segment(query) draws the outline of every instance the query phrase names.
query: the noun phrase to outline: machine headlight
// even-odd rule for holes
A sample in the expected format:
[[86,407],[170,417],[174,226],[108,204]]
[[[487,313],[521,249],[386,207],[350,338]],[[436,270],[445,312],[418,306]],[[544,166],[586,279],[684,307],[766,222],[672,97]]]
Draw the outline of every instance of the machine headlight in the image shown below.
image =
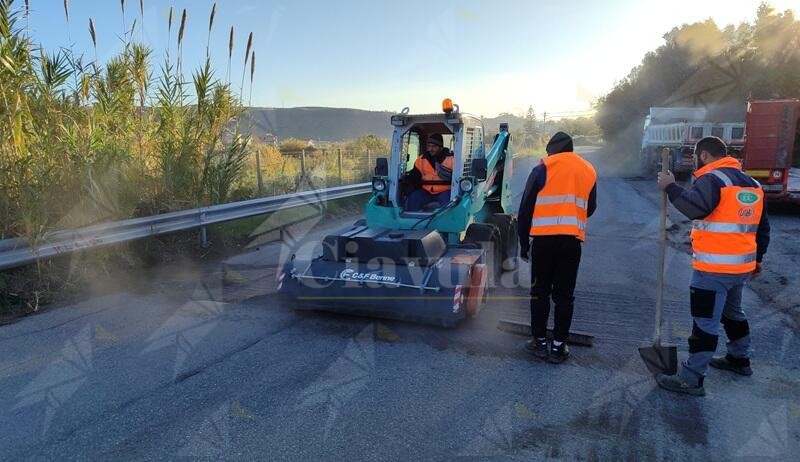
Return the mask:
[[469,193],[472,191],[474,186],[472,180],[468,178],[465,178],[459,181],[459,187],[460,191],[465,193]]
[[385,191],[387,186],[386,181],[380,178],[375,178],[372,183],[372,187],[374,192],[376,192],[380,193]]

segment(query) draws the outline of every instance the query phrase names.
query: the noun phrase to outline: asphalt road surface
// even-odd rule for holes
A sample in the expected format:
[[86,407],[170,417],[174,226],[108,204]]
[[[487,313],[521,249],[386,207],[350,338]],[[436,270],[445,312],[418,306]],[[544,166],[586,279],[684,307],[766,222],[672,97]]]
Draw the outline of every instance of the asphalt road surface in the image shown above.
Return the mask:
[[[594,348],[573,347],[571,360],[559,366],[538,362],[520,349],[524,339],[496,330],[498,318],[527,316],[527,267],[495,289],[481,315],[451,330],[397,322],[314,313],[300,313],[278,303],[274,295],[276,263],[286,255],[286,244],[256,240],[247,252],[215,266],[166,266],[153,273],[147,290],[124,291],[53,309],[0,328],[0,460],[161,460],[166,459],[299,460],[451,460],[455,459],[538,460],[791,460],[800,452],[800,405],[798,263],[800,216],[792,209],[773,215],[773,245],[766,261],[767,274],[744,292],[744,305],[752,320],[755,375],[747,378],[712,370],[706,380],[707,397],[678,396],[658,389],[639,359],[637,348],[652,337],[657,253],[657,194],[653,179],[617,177],[608,154],[588,148],[584,151],[600,172],[598,213],[591,219],[579,278],[574,328],[595,334]],[[691,325],[688,309],[688,223],[672,210],[664,330],[685,358]],[[354,219],[335,221],[311,220],[290,230],[283,240],[298,247]],[[514,167],[517,198],[535,161],[521,158]]]

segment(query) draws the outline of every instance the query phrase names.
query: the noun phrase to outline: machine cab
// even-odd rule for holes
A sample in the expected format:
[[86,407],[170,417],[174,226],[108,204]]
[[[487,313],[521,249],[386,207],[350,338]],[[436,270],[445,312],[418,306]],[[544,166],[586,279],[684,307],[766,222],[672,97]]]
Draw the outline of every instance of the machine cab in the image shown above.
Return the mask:
[[[430,214],[443,207],[437,200],[426,200],[422,206],[412,210],[408,209],[409,197],[417,189],[424,188],[444,194],[448,203],[454,201],[462,193],[461,188],[471,188],[474,175],[472,171],[473,159],[485,159],[484,138],[484,129],[480,119],[459,113],[457,106],[445,100],[443,112],[438,114],[408,115],[408,108],[390,118],[393,128],[391,156],[387,159],[379,160],[376,166],[376,178],[383,178],[385,191],[382,205],[400,208],[404,216]],[[452,173],[449,181],[439,178],[412,182],[409,173],[414,171],[418,159],[423,159],[427,150],[426,143],[435,135],[441,135],[443,142],[443,150],[447,150],[452,156]],[[470,182],[470,185],[459,183],[465,179]]]

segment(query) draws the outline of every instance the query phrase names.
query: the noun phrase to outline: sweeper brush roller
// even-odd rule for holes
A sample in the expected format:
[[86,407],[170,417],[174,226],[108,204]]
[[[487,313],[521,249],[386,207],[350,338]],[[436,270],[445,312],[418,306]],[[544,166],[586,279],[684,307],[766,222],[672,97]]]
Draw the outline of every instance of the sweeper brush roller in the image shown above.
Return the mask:
[[439,233],[431,230],[394,230],[353,225],[324,239],[322,255],[309,261],[292,260],[279,275],[279,293],[290,300],[296,309],[318,310],[364,316],[395,319],[451,327],[466,317],[477,314],[485,297],[487,280],[483,249],[464,246],[447,246]]

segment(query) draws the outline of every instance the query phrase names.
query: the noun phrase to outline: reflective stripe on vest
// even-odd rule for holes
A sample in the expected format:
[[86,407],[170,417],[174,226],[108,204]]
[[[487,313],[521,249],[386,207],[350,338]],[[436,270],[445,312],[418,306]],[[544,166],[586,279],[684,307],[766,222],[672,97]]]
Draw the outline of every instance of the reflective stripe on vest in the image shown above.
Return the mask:
[[699,230],[717,233],[756,233],[759,225],[751,224],[725,223],[715,222],[710,222],[699,220],[695,220],[693,223],[693,228]]
[[709,164],[698,170],[695,175],[698,179],[705,175],[712,175],[721,181],[722,185],[719,191],[720,202],[712,212],[701,220],[694,220],[691,234],[693,255],[693,268],[698,271],[727,274],[744,274],[752,272],[756,266],[757,250],[756,235],[763,211],[763,190],[747,182],[745,186],[738,186],[736,178],[728,175],[728,169],[742,171],[738,161],[727,156]]
[[722,172],[718,170],[714,170],[710,172],[710,173],[715,176],[722,180],[725,186],[732,186],[733,184],[731,180],[727,175]]
[[694,253],[694,259],[704,263],[720,265],[737,265],[751,263],[756,261],[756,253],[742,255],[732,254],[721,254],[699,253]]
[[532,222],[532,227],[534,228],[538,227],[553,226],[565,225],[576,226],[581,230],[585,230],[586,226],[586,223],[573,216],[560,216],[558,217],[538,218],[534,218]]
[[573,194],[567,194],[565,195],[557,195],[551,196],[537,197],[536,201],[536,205],[568,204],[574,204],[583,209],[587,209],[587,201],[577,197]]
[[567,152],[548,156],[542,160],[546,170],[545,184],[536,197],[530,229],[530,236],[564,235],[573,236],[584,241],[588,218],[588,199],[596,181],[596,173],[591,164],[575,153]]

